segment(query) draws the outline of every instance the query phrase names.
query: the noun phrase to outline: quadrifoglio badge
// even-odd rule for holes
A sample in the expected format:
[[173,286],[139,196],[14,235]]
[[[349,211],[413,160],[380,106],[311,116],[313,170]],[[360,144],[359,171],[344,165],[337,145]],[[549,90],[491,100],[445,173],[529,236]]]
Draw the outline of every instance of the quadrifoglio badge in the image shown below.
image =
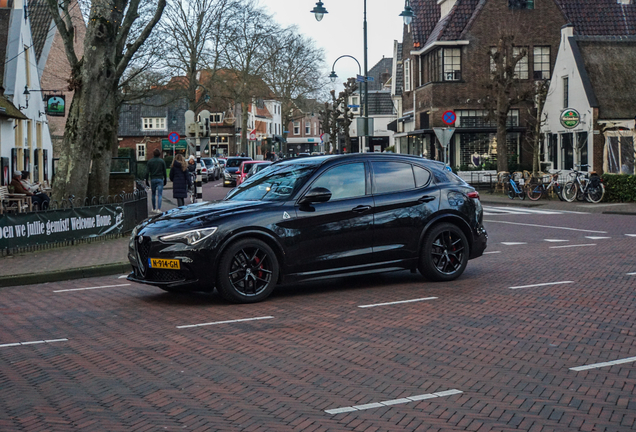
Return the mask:
[[560,120],[561,124],[565,127],[571,129],[577,127],[580,123],[580,116],[578,112],[574,109],[568,108],[561,113]]

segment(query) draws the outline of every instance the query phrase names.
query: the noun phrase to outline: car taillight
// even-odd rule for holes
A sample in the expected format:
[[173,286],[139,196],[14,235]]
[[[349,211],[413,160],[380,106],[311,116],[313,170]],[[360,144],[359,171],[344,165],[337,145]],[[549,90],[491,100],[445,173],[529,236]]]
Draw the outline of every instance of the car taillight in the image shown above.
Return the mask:
[[480,199],[479,193],[476,191],[474,191],[467,194],[468,197],[474,199]]

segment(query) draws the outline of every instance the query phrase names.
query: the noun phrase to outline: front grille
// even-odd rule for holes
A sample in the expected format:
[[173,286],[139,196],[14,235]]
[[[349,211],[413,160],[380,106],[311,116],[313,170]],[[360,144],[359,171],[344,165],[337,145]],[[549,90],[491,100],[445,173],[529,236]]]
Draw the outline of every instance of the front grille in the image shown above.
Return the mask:
[[148,269],[148,273],[146,279],[150,281],[159,282],[174,282],[184,280],[184,274],[181,272],[173,270],[159,269]]

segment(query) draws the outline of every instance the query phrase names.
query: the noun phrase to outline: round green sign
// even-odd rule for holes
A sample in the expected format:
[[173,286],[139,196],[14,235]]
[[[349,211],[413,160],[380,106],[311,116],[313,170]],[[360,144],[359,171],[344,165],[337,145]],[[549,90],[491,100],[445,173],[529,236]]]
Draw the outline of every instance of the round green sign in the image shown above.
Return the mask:
[[565,127],[571,129],[577,127],[580,123],[580,116],[578,112],[574,109],[568,108],[561,113],[560,120],[561,124]]

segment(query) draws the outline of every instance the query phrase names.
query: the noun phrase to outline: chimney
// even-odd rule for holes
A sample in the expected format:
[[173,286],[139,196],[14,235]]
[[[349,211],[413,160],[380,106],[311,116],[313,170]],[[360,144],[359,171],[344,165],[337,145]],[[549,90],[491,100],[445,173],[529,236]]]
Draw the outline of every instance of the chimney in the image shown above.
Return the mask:
[[448,15],[455,4],[457,0],[438,0],[437,3],[440,7],[441,13],[440,17],[440,21],[447,15]]
[[574,28],[573,24],[569,23],[562,26],[561,31],[562,37],[568,38],[566,37],[572,37],[573,35]]

